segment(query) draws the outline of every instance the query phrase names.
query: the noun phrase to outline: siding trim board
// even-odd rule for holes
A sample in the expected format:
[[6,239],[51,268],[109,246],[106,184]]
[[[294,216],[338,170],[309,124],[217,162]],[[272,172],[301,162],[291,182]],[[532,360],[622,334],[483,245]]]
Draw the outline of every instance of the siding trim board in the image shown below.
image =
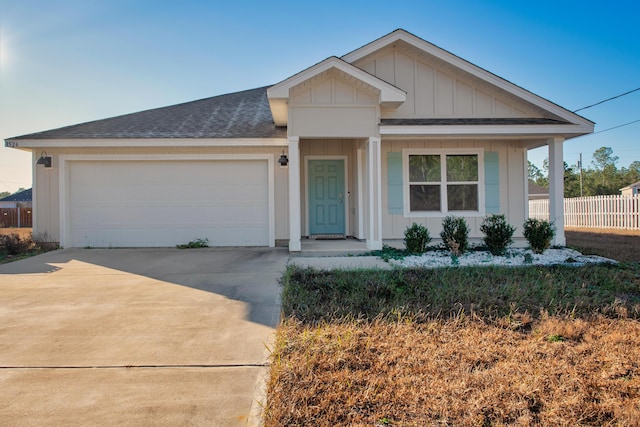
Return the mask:
[[488,214],[496,214],[500,212],[500,200],[499,165],[499,152],[485,152],[484,159],[485,181],[484,185],[485,189],[485,212]]
[[389,152],[387,155],[387,177],[388,199],[388,213],[401,215],[404,213],[403,192],[403,181],[402,158],[402,152]]

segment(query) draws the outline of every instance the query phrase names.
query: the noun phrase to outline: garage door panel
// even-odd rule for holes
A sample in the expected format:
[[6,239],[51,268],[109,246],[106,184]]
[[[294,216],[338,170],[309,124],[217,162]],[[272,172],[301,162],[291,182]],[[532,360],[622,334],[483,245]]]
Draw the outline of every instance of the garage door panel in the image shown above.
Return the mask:
[[188,242],[198,238],[207,238],[211,246],[269,246],[269,212],[268,165],[265,160],[228,160],[222,161],[145,161],[123,162],[69,162],[69,232],[72,246],[112,247],[169,246]]

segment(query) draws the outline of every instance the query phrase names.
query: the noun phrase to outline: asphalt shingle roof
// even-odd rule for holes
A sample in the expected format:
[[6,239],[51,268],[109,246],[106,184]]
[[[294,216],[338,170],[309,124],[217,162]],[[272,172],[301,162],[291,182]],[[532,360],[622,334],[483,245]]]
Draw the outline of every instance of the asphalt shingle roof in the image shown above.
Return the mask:
[[1,201],[14,201],[21,202],[32,201],[32,189],[30,188],[31,189],[24,190],[5,197],[1,199],[0,200]]
[[9,140],[32,139],[104,139],[156,138],[286,138],[286,128],[278,127],[274,125],[267,97],[267,86],[254,89],[217,96],[200,100],[94,121],[11,138]]

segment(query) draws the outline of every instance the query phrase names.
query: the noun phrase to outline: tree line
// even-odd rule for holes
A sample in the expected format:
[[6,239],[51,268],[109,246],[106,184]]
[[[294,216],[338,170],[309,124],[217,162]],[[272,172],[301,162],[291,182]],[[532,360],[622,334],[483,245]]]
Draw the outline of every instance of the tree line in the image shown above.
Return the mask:
[[[627,167],[617,168],[619,157],[614,155],[611,147],[601,147],[593,153],[591,165],[582,165],[582,172],[579,164],[570,166],[564,161],[564,198],[585,196],[610,195],[620,195],[620,189],[636,182],[640,181],[640,161],[634,161]],[[549,186],[548,172],[549,167],[548,158],[544,160],[542,170],[532,163],[528,161],[528,179],[545,188]]]

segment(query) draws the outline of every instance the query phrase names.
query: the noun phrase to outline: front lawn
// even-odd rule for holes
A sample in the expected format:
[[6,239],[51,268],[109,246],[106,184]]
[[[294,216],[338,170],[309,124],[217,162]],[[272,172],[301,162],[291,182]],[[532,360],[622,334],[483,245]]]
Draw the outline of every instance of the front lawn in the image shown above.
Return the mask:
[[624,264],[578,267],[494,267],[423,270],[327,272],[290,267],[283,278],[283,316],[271,358],[272,365],[265,416],[265,426],[325,426],[360,425],[364,426],[493,425],[636,425],[640,413],[640,264]]
[[460,312],[489,319],[525,313],[536,318],[543,311],[551,315],[587,315],[599,313],[609,316],[623,315],[636,318],[640,316],[640,268],[639,264],[619,265],[605,264],[580,267],[563,266],[541,267],[461,267],[434,269],[365,270],[357,271],[320,271],[290,267],[283,277],[282,304],[285,317],[293,316],[302,321],[312,323],[322,320],[328,321],[348,317],[372,319],[379,316],[398,315],[413,317],[420,316],[447,318]]

